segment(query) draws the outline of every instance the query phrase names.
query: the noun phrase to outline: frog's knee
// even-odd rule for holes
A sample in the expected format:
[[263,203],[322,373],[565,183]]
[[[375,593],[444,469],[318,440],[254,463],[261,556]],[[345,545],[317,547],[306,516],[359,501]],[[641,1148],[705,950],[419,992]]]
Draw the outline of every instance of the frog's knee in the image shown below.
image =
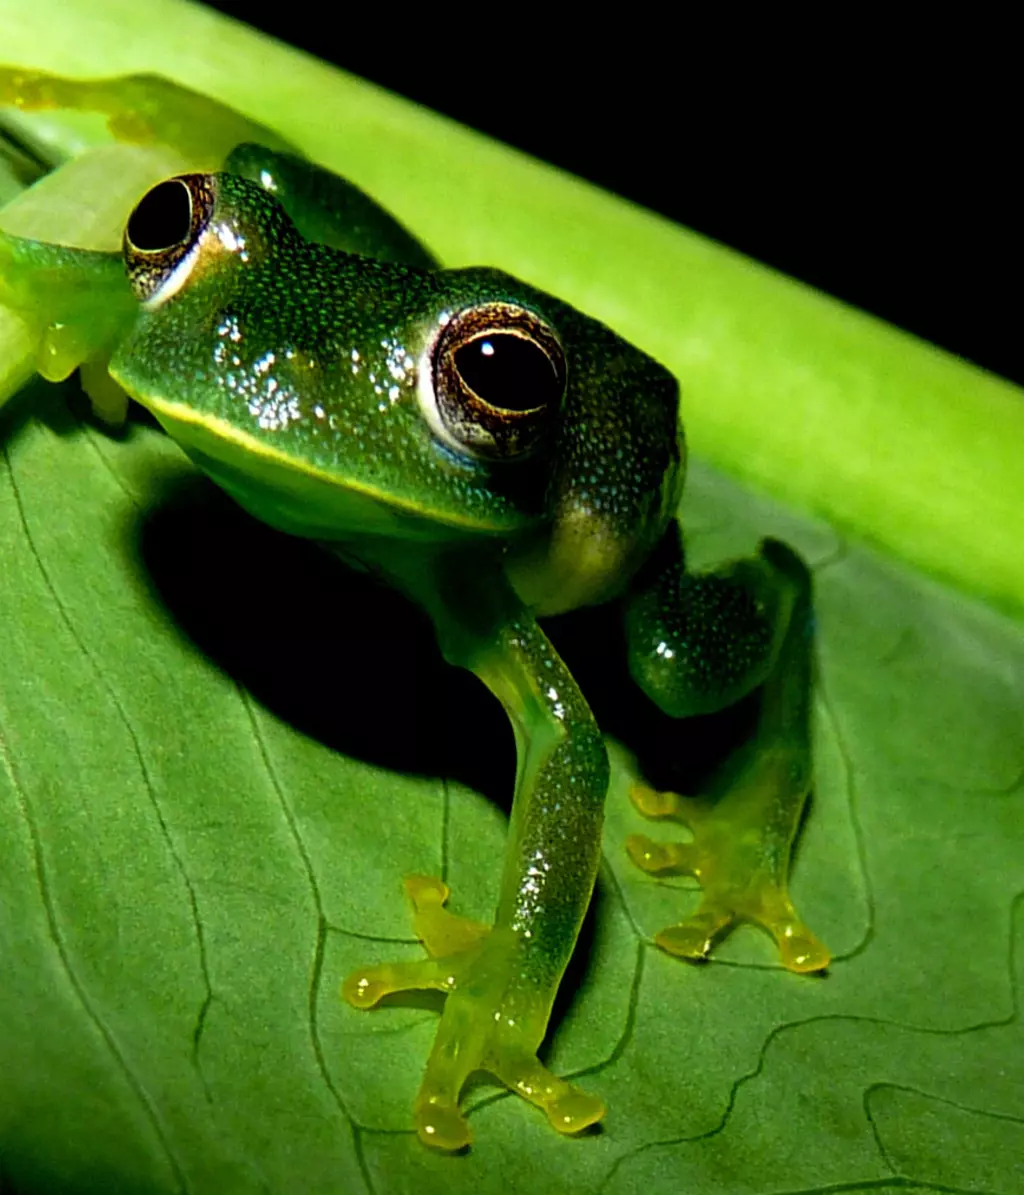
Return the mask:
[[761,543],[758,550],[760,557],[780,576],[800,590],[809,590],[811,583],[811,573],[806,561],[789,545],[783,541],[767,536]]
[[[637,683],[662,710],[675,718],[715,712],[737,701],[765,678],[771,668],[775,618],[773,605],[760,600],[752,587],[744,584],[737,565],[729,574],[717,573],[696,577],[684,576],[674,581],[663,577],[651,588],[634,593],[627,602],[626,617],[630,670]],[[755,562],[744,562],[744,572],[750,572]]]

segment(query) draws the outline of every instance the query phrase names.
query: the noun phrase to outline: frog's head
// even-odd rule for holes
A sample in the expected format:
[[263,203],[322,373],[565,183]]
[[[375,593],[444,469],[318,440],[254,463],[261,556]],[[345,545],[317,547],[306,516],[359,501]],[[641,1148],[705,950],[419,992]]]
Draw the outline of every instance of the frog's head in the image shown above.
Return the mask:
[[531,603],[546,608],[563,604],[549,592],[578,577],[569,605],[602,592],[634,566],[663,526],[678,493],[681,465],[676,383],[660,366],[605,328],[560,302],[494,269],[428,270],[346,253],[304,240],[277,199],[255,183],[231,174],[178,176],[148,191],[127,222],[123,254],[141,313],[110,364],[114,377],[155,415],[203,469],[261,518],[294,532],[331,540],[378,533],[438,541],[476,533],[510,542],[510,575]]

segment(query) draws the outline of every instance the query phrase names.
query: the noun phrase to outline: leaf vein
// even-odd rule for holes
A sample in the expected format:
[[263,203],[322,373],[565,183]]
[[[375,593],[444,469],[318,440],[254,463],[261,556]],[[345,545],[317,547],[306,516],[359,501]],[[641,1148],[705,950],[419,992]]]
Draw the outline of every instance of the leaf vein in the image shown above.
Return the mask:
[[621,1058],[632,1038],[637,1016],[646,956],[651,947],[641,941],[637,946],[636,958],[624,1022],[618,1038],[607,1057],[597,1062],[568,1073],[567,1077],[578,1078],[593,1074],[599,1073],[615,1063]]
[[[828,1022],[835,1023],[866,1024],[937,1037],[957,1037],[983,1029],[1005,1027],[1016,1021],[1017,1006],[1008,1017],[953,1029],[922,1027],[878,1017],[838,1013],[821,1014],[775,1026],[770,1030],[761,1046],[756,1063],[750,1070],[736,1077],[726,1098],[722,1114],[717,1124],[701,1132],[670,1137],[644,1143],[626,1152],[616,1159],[598,1190],[603,1191],[621,1166],[651,1149],[672,1147],[710,1139],[723,1133],[732,1117],[741,1089],[758,1078],[763,1073],[769,1051],[775,1042],[785,1034],[811,1025]],[[818,1192],[857,1190],[855,1186],[840,1184],[832,1186],[810,1188],[792,1192],[787,1195],[813,1195]],[[958,1195],[959,1187],[937,1187],[933,1189]],[[1019,903],[1024,904],[1024,892],[1015,897],[1015,906]],[[985,1192],[972,1192],[971,1195],[985,1195]],[[907,1189],[931,1189],[911,1186]]]
[[39,552],[30,527],[18,483],[5,447],[4,453],[8,466],[8,474],[21,527],[40,576],[69,635],[109,699],[130,742],[147,797],[174,868],[178,873],[184,888],[197,946],[199,967],[204,993],[200,1003],[193,1035],[192,1061],[205,1088],[206,1084],[199,1061],[200,1036],[208,1008],[213,995],[205,936],[196,890],[175,844],[172,832],[164,814],[140,739],[114,686],[108,679],[75,625]]
[[[32,842],[41,897],[51,936],[68,979],[81,1005],[101,1035],[143,1108],[164,1151],[179,1188],[183,1191],[189,1190],[183,1169],[175,1154],[155,1101],[129,1064],[110,1027],[106,1025],[86,993],[85,987],[71,965],[69,950],[60,933],[56,909],[46,876],[45,860],[39,831],[26,793],[17,776],[13,761],[0,737],[4,765],[16,794]],[[25,541],[35,561],[45,587],[52,597],[65,627],[101,683],[106,688],[134,746],[159,823],[192,898],[193,916],[197,916],[193,893],[169,838],[168,831],[156,802],[150,779],[143,763],[138,741],[116,697],[75,628],[44,565],[29,526],[20,489],[6,445],[0,447],[7,467],[6,472]]]
[[350,1126],[361,1172],[369,1190],[374,1190],[361,1150],[358,1145],[359,1127],[329,1072],[317,1022],[317,1005],[323,976],[328,926],[323,901],[309,852],[274,767],[257,718],[253,702],[246,690],[239,685],[238,690],[244,708],[248,716],[256,748],[300,859],[309,886],[317,916],[317,933],[308,992],[308,1026],[313,1056],[322,1080],[342,1115]]
[[917,1096],[923,1099],[967,1114],[1024,1126],[1024,1116],[974,1106],[924,1090],[916,1086],[888,1081],[871,1084],[865,1091],[865,1102],[878,1092],[887,1091],[895,1091]]
[[130,506],[137,510],[141,510],[141,505],[121,474],[115,467],[105,452],[100,448],[95,431],[84,424],[85,440],[114,483],[124,496]]
[[414,937],[384,936],[350,929],[327,922],[326,927],[328,931],[353,939],[378,944],[416,946],[421,944],[419,939]]
[[867,915],[867,924],[860,941],[844,953],[834,957],[833,962],[852,960],[866,951],[874,938],[876,931],[876,901],[868,860],[867,845],[859,805],[859,795],[852,757],[841,727],[840,721],[824,678],[825,669],[818,657],[816,670],[819,695],[824,715],[832,728],[845,775],[844,791],[855,843],[859,870],[863,882]]
[[104,1022],[72,964],[69,949],[61,933],[57,911],[50,885],[40,831],[28,797],[7,746],[6,737],[0,725],[0,759],[14,794],[31,843],[34,867],[42,905],[50,936],[71,989],[87,1018],[91,1022],[140,1105],[160,1145],[179,1190],[185,1193],[190,1189],[183,1169],[176,1156],[156,1105],[141,1079],[132,1069],[111,1028]]

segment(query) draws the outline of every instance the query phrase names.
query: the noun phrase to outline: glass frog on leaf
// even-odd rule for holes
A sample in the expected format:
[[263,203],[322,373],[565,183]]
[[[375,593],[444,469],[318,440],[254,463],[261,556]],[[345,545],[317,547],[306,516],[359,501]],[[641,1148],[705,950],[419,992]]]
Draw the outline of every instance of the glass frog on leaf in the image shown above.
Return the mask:
[[439,879],[409,876],[405,884],[427,959],[366,967],[344,979],[344,998],[367,1009],[389,993],[436,988],[447,997],[413,1114],[422,1141],[448,1150],[471,1140],[459,1097],[469,1074],[482,1069],[540,1108],[559,1132],[577,1132],[604,1116],[603,1102],[550,1073],[536,1056],[597,875],[609,765],[599,726],[537,619],[601,602],[621,603],[630,672],[647,696],[674,719],[717,711],[760,686],[763,692],[755,734],[725,771],[727,785],[698,799],[636,787],[632,798],[642,815],[687,823],[693,841],[667,846],[633,835],[626,845],[636,865],[651,873],[693,873],[704,888],[700,908],[656,937],[664,951],[698,960],[737,919],[762,925],[774,938],[786,968],[821,970],[828,952],[798,918],[786,892],[791,848],[811,781],[809,736],[812,618],[809,571],[785,544],[765,540],[756,556],[697,576],[686,571],[677,511],[686,464],[676,381],[663,367],[591,317],[493,268],[446,269],[369,197],[229,109],[154,77],[81,84],[29,71],[0,68],[0,105],[99,110],[122,142],[169,144],[190,168],[149,188],[126,219],[121,253],[81,249],[0,232],[0,301],[20,314],[38,337],[40,371],[57,378],[82,365],[84,381],[109,399],[111,380],[150,411],[199,468],[256,517],[369,568],[426,609],[446,660],[472,671],[502,703],[514,727],[518,756],[516,788],[493,925],[472,921],[447,908],[449,891]]

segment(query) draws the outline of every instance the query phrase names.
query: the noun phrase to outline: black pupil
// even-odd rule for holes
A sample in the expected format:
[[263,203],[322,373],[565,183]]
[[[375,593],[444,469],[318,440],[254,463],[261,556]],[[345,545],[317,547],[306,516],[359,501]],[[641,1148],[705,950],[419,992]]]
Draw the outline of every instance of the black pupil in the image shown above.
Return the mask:
[[134,248],[144,251],[156,251],[166,249],[179,244],[187,239],[191,230],[191,199],[187,186],[178,180],[170,180],[159,184],[148,192],[137,205],[130,218],[127,229],[128,240]]
[[454,353],[455,366],[464,383],[481,399],[495,408],[513,411],[525,411],[555,404],[560,400],[560,383],[555,367],[546,353],[534,342],[512,333],[494,332],[474,338]]

